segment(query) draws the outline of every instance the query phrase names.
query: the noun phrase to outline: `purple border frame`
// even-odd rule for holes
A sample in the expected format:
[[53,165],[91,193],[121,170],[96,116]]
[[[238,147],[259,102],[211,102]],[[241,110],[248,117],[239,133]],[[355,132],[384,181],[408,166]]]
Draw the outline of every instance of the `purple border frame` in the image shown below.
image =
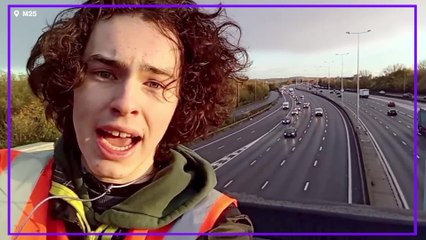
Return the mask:
[[[8,4],[7,22],[8,24],[8,44],[7,48],[8,54],[7,79],[8,77],[7,92],[7,125],[11,126],[10,100],[11,89],[11,8],[97,8],[101,7],[106,8],[201,8],[216,8],[220,7],[227,8],[412,8],[414,12],[414,105],[413,125],[414,145],[415,143],[413,154],[414,170],[414,207],[413,211],[414,217],[414,232],[393,233],[389,232],[381,233],[341,233],[335,232],[325,233],[321,232],[311,233],[281,233],[277,232],[273,233],[213,233],[201,234],[208,236],[303,236],[417,236],[417,168],[417,127],[417,89],[417,4],[321,4],[208,4],[186,5],[174,4],[164,5],[160,4],[142,5],[104,5],[62,4]],[[8,201],[8,235],[13,236],[61,236],[65,235],[72,236],[93,236],[108,235],[127,236],[132,235],[155,236],[171,235],[178,236],[190,236],[201,235],[198,233],[120,233],[118,234],[108,233],[17,233],[11,232],[11,225],[10,220],[11,216],[11,194],[9,191],[11,189],[10,182],[11,182],[10,169],[11,162],[10,155],[10,126],[7,130],[8,137],[7,142],[8,170]]]

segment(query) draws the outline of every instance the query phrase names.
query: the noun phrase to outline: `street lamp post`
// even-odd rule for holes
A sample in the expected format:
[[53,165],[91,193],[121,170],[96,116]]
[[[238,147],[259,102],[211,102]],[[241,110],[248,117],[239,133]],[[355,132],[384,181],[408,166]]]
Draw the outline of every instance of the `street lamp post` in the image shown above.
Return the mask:
[[357,129],[359,129],[359,123],[360,119],[359,112],[359,102],[360,98],[359,93],[359,39],[360,39],[359,35],[362,34],[367,33],[372,31],[370,30],[366,30],[368,31],[360,32],[346,32],[346,34],[356,34],[357,36],[357,73],[356,77],[357,81]]
[[330,63],[333,63],[333,61],[329,62],[331,61],[324,61],[324,63],[328,63],[328,90],[330,90]]
[[343,94],[344,90],[343,81],[343,58],[344,56],[349,54],[349,52],[345,52],[347,53],[338,53],[335,55],[341,56],[341,93],[340,91],[341,95],[341,99],[342,105],[342,107],[344,103],[343,102]]

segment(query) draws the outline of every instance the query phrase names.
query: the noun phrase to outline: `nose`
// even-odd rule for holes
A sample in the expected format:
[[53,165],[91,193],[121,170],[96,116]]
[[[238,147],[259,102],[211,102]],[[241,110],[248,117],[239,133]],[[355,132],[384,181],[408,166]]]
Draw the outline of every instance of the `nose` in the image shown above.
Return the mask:
[[140,111],[137,106],[138,101],[138,97],[141,95],[137,93],[138,88],[134,80],[129,79],[122,82],[122,84],[116,85],[114,91],[114,97],[111,103],[110,108],[112,112],[115,116],[119,116],[138,115]]

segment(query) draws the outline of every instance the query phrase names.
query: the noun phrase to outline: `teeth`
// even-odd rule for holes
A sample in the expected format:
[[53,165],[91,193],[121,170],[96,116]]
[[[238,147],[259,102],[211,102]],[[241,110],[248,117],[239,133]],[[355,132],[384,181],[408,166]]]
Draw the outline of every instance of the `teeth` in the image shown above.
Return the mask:
[[127,133],[116,131],[105,131],[112,135],[117,137],[124,138],[131,138],[132,136],[132,135]]

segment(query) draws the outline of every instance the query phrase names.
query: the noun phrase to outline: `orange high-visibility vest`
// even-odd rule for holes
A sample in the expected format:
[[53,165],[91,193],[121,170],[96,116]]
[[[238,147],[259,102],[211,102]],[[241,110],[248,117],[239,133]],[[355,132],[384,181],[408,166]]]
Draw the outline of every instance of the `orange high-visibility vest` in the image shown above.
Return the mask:
[[[52,170],[53,160],[51,151],[50,152],[27,153],[11,150],[11,187],[10,191],[11,197],[11,216],[10,223],[12,232],[16,233],[18,227],[22,227],[20,233],[66,233],[62,236],[19,236],[15,239],[20,240],[34,239],[39,240],[68,240],[64,223],[62,220],[51,218],[48,209],[48,201],[40,206],[29,219],[25,222],[29,214],[34,208],[39,203],[48,197],[52,182]],[[126,236],[124,240],[160,240],[179,239],[179,236],[149,236],[152,233],[203,233],[207,232],[212,228],[222,212],[231,204],[237,205],[237,201],[213,189],[208,196],[177,220],[161,228],[148,230],[142,229],[131,229],[128,233],[146,233],[148,236],[139,235]],[[7,154],[7,150],[3,148],[0,152],[0,188],[6,190]],[[6,214],[2,214],[0,221],[0,239],[6,239],[7,229]],[[5,196],[0,193],[0,209],[7,209]],[[191,235],[193,236],[182,236],[181,239],[195,239],[199,236]]]

